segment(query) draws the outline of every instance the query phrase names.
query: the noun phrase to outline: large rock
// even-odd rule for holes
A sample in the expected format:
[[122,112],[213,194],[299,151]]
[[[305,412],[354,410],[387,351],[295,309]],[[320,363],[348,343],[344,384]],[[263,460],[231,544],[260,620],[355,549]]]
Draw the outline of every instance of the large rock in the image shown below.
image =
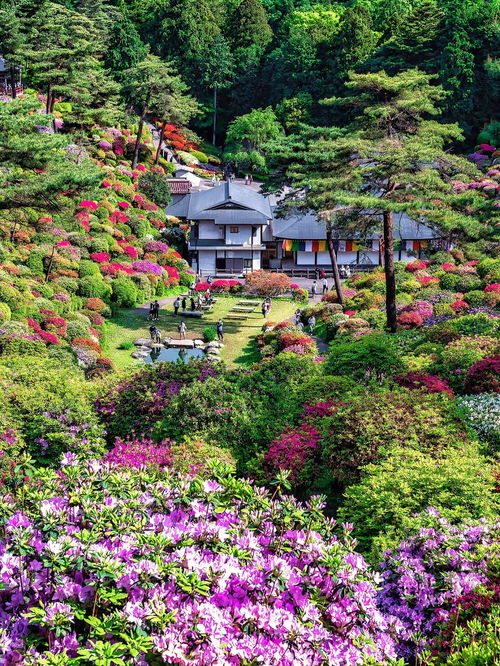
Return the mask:
[[192,342],[194,343],[194,347],[198,348],[203,346],[203,340],[199,339],[196,339]]
[[150,347],[153,343],[153,341],[149,338],[139,338],[135,340],[134,339],[133,344],[137,346],[145,346]]
[[143,359],[150,354],[149,353],[149,352],[140,351],[136,351],[131,354],[132,358],[139,359]]

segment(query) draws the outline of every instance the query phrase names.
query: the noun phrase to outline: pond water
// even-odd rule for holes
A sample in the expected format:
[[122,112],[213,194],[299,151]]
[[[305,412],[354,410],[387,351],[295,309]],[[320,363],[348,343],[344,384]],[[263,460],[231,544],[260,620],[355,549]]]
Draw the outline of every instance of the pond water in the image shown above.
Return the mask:
[[197,348],[191,349],[165,348],[163,347],[156,349],[152,349],[149,355],[144,358],[145,363],[168,362],[176,361],[185,362],[195,358],[201,358],[205,356],[203,350]]

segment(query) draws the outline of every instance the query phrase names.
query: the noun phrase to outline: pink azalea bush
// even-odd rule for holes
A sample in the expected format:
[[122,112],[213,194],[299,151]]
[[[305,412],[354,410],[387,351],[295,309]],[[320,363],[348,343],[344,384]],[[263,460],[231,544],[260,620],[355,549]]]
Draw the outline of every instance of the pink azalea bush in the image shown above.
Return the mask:
[[105,455],[103,460],[108,463],[121,467],[136,469],[152,467],[159,469],[170,467],[172,460],[172,454],[170,446],[170,442],[164,441],[159,444],[146,437],[142,437],[123,440],[119,438],[115,441],[113,448]]
[[[73,453],[64,454],[62,470],[37,477],[16,496],[3,494],[4,537],[0,549],[2,637],[0,649],[4,664],[17,664],[26,654],[34,665],[51,656],[66,664],[75,659],[97,664],[103,640],[124,664],[156,663],[207,666],[218,664],[245,665],[250,658],[262,666],[322,666],[326,663],[350,666],[378,663],[388,665],[395,656],[394,628],[377,608],[375,578],[360,555],[354,553],[347,524],[341,540],[333,534],[334,522],[321,515],[322,501],[313,497],[302,507],[290,498],[283,502],[246,481],[219,477],[213,480],[181,479],[165,472],[160,482],[142,468],[131,470],[95,460],[80,461]],[[110,532],[109,526],[119,522],[119,530]]]
[[153,263],[149,261],[135,261],[132,265],[133,269],[138,272],[143,273],[151,273],[158,276],[162,276],[162,267],[157,264]]

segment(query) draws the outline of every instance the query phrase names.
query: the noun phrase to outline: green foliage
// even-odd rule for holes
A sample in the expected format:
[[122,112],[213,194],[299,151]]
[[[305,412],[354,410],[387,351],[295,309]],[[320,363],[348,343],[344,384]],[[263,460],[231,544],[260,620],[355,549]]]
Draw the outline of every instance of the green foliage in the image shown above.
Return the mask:
[[346,375],[358,380],[365,381],[374,380],[378,382],[397,373],[402,367],[402,361],[389,336],[383,335],[372,335],[363,337],[355,343],[348,342],[344,343],[333,342],[330,346],[331,352],[327,358],[326,365],[329,373],[335,375]]
[[203,329],[203,340],[206,342],[210,342],[214,340],[217,336],[216,330],[212,327],[207,327]]
[[101,276],[96,274],[97,275],[87,275],[81,279],[78,291],[80,295],[88,298],[92,297],[99,298],[106,301],[108,300],[112,292],[111,286],[103,280]]
[[153,202],[162,207],[167,206],[171,200],[171,190],[166,177],[153,172],[149,172],[141,176],[139,183],[141,188]]
[[390,447],[380,463],[367,465],[364,469],[361,481],[346,490],[344,503],[339,512],[339,519],[353,522],[355,526],[354,532],[363,551],[370,551],[374,559],[378,559],[386,548],[394,547],[401,539],[406,529],[417,530],[420,523],[417,514],[432,506],[453,523],[460,523],[465,516],[477,518],[497,515],[500,508],[498,497],[494,492],[494,479],[487,462],[473,446],[447,449],[437,456],[400,446]]
[[234,386],[226,380],[219,378],[209,378],[203,382],[197,382],[183,387],[179,393],[172,401],[162,420],[156,426],[155,435],[159,440],[167,438],[180,439],[187,433],[193,436],[200,436],[210,443],[236,450],[240,444],[242,432],[251,419],[251,412],[244,399],[234,391]]

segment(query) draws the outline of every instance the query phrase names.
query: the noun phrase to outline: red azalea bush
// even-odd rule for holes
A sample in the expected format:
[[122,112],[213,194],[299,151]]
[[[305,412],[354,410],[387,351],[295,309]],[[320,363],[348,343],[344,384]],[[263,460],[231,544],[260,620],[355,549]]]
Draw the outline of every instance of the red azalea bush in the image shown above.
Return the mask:
[[253,294],[264,296],[275,296],[284,293],[290,289],[291,281],[287,275],[280,273],[270,273],[263,270],[258,270],[246,276],[245,284],[246,290]]
[[493,283],[485,287],[484,292],[487,293],[493,292],[498,293],[500,293],[500,283]]
[[430,285],[432,285],[436,286],[439,284],[440,280],[438,277],[425,275],[426,276],[416,276],[417,281],[421,284],[422,287],[426,287]]
[[110,256],[107,252],[95,252],[97,253],[92,253],[90,256],[92,260],[98,263],[102,263],[109,262]]
[[467,394],[496,393],[500,393],[500,356],[493,356],[479,361],[470,367],[467,373],[464,384],[464,392]]
[[446,263],[441,265],[441,269],[448,273],[453,273],[458,271],[457,266],[450,264]]
[[66,338],[67,333],[67,322],[63,318],[56,316],[48,316],[43,320],[42,325],[43,329],[60,337]]
[[298,345],[302,346],[306,352],[313,353],[317,352],[315,341],[310,337],[300,332],[295,332],[285,332],[279,336],[279,344],[281,351],[286,351],[287,347]]
[[42,330],[38,330],[40,331],[37,331],[37,337],[41,340],[47,344],[56,345],[60,344],[58,337],[54,334],[47,331]]
[[456,313],[460,313],[468,309],[469,308],[469,304],[462,300],[458,300],[450,304],[450,306],[455,312]]
[[272,477],[282,468],[290,471],[290,480],[297,485],[307,483],[315,476],[313,460],[315,455],[319,450],[319,432],[312,425],[304,424],[296,428],[291,428],[271,442],[265,457],[265,466]]
[[420,260],[416,260],[416,261],[408,263],[405,268],[406,271],[411,272],[415,272],[421,270],[423,270],[427,268],[431,262],[429,261]]
[[163,265],[162,267],[166,272],[167,273],[169,278],[176,280],[179,280],[179,273],[177,268],[171,266]]
[[398,323],[405,328],[414,328],[422,325],[424,320],[422,316],[417,312],[411,311],[401,313],[397,318]]
[[451,397],[453,397],[453,391],[446,381],[437,376],[418,371],[411,371],[405,374],[400,374],[395,377],[393,381],[402,386],[411,390],[418,390],[422,389],[429,393],[446,393]]
[[95,351],[99,354],[103,353],[102,352],[100,345],[92,339],[79,337],[72,340],[72,345],[77,346],[86,347]]
[[212,289],[212,285],[210,283],[206,282],[200,282],[196,284],[195,288],[196,292],[205,292],[207,289],[210,290]]
[[105,302],[98,298],[94,297],[92,298],[88,298],[86,302],[85,307],[90,310],[101,313],[107,309],[107,306]]

